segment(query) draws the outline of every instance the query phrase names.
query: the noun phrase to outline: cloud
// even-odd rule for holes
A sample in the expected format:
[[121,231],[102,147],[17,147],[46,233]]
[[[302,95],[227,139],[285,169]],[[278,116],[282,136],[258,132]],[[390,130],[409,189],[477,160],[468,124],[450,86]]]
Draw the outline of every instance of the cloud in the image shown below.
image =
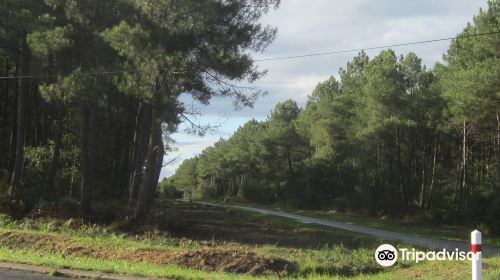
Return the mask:
[[[432,39],[453,36],[459,33],[480,9],[487,7],[487,0],[426,0],[412,1],[390,0],[316,0],[312,1],[298,0],[283,0],[280,8],[271,12],[262,19],[262,23],[278,27],[278,36],[265,52],[253,55],[257,59],[361,48]],[[274,61],[264,61],[256,63],[260,68],[268,70],[268,75],[255,83],[255,86],[268,91],[269,95],[260,98],[253,108],[245,108],[235,112],[229,98],[214,98],[208,107],[194,103],[189,97],[183,96],[182,101],[186,104],[194,104],[203,117],[199,120],[203,123],[222,123],[220,135],[201,137],[194,137],[179,133],[174,135],[179,149],[187,156],[198,154],[206,147],[214,143],[221,137],[226,138],[241,125],[252,118],[264,120],[276,104],[290,98],[303,105],[317,83],[337,74],[340,67],[344,67],[356,52],[326,56]],[[397,54],[416,53],[428,67],[432,67],[442,56],[449,46],[449,41],[393,48]],[[172,174],[179,162],[164,169],[162,175]],[[366,53],[371,57],[378,54],[381,50],[371,50]],[[181,144],[188,138],[191,144]]]
[[294,92],[290,98],[294,99],[300,103],[304,103],[307,99],[307,97],[317,85],[319,83],[329,78],[330,75],[309,74],[307,75],[301,76],[295,79],[288,79],[282,86],[291,92]]
[[178,133],[172,136],[177,139],[181,139],[184,141],[178,141],[175,145],[175,150],[169,154],[164,158],[164,163],[169,162],[175,159],[174,161],[164,167],[161,172],[160,177],[161,178],[174,174],[176,170],[183,160],[191,158],[197,155],[202,151],[217,141],[214,137],[198,137],[193,135],[189,135],[184,133]]

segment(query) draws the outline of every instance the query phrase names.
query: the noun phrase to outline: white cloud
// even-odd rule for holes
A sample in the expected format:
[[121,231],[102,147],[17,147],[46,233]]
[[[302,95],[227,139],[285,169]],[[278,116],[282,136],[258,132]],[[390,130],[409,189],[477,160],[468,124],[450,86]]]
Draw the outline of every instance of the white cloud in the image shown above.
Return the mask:
[[283,86],[288,90],[294,93],[289,97],[301,103],[306,101],[308,95],[309,95],[319,82],[321,82],[329,78],[329,75],[309,74],[311,75],[306,75],[298,77],[294,79],[290,78],[286,80]]
[[183,160],[191,158],[197,155],[206,148],[213,144],[216,140],[213,139],[213,137],[198,137],[181,133],[173,136],[178,138],[185,139],[189,139],[191,138],[193,142],[179,142],[174,145],[176,149],[164,158],[164,162],[169,162],[175,159],[174,161],[164,167],[161,172],[160,177],[161,178],[174,174],[176,170],[182,162]]
[[[263,54],[256,54],[255,58],[266,58],[369,47],[453,36],[460,32],[478,11],[480,7],[486,8],[486,0],[425,0],[413,1],[391,0],[316,0],[312,1],[300,0],[284,0],[279,9],[271,12],[263,18],[262,22],[278,28],[278,37]],[[201,114],[211,120],[224,118],[221,136],[227,137],[240,125],[252,118],[260,120],[265,119],[275,104],[289,98],[296,100],[299,104],[304,104],[307,96],[314,88],[318,82],[322,81],[333,75],[337,76],[338,69],[344,66],[357,53],[346,53],[336,55],[287,60],[258,62],[261,69],[268,69],[268,75],[254,85],[269,91],[269,95],[259,99],[253,109],[246,108],[234,113],[230,99],[214,99],[208,107],[198,106]],[[432,67],[436,61],[440,60],[449,45],[448,41],[429,44],[394,48],[397,54],[405,54],[411,51],[416,53],[428,67]],[[217,136],[189,139],[194,143],[178,147],[188,155],[195,155],[204,148],[218,140]],[[162,174],[171,174],[176,165],[166,167]],[[173,138],[181,142],[187,136],[177,133]],[[380,49],[366,52],[372,58]]]

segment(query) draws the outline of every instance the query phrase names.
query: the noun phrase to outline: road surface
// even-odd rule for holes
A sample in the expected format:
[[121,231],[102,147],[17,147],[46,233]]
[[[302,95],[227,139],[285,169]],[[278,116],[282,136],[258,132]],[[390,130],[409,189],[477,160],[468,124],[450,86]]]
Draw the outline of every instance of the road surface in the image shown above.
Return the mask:
[[57,280],[61,280],[68,279],[70,278],[55,277],[44,275],[39,274],[22,272],[10,271],[6,271],[0,270],[0,280]]
[[[430,238],[409,234],[400,233],[383,230],[328,220],[292,214],[280,211],[276,211],[250,207],[238,206],[230,206],[204,202],[198,202],[192,201],[200,204],[221,207],[230,207],[236,209],[268,215],[278,216],[298,221],[302,223],[315,224],[348,231],[370,235],[381,239],[388,240],[398,241],[402,243],[409,244],[434,250],[442,250],[453,251],[457,249],[461,251],[470,251],[470,244],[463,242]],[[482,250],[484,256],[500,256],[500,248],[497,247],[483,246]]]

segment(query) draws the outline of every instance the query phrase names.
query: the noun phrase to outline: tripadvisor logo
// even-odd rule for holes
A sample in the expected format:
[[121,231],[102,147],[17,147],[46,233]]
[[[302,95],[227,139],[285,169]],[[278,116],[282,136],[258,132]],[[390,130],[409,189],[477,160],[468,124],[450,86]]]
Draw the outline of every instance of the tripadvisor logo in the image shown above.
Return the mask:
[[393,246],[389,244],[382,244],[376,249],[375,254],[375,259],[378,264],[385,267],[389,267],[395,264],[398,259],[398,255],[401,260],[406,261],[413,261],[417,263],[425,260],[432,261],[456,260],[459,261],[472,260],[473,252],[469,252],[459,251],[457,248],[453,251],[448,251],[444,249],[440,251],[428,251],[426,252],[413,249],[410,250],[405,248],[401,248],[397,249]]
[[386,267],[388,267],[394,265],[398,258],[398,253],[395,247],[389,244],[382,244],[376,249],[375,254],[375,259],[379,265]]

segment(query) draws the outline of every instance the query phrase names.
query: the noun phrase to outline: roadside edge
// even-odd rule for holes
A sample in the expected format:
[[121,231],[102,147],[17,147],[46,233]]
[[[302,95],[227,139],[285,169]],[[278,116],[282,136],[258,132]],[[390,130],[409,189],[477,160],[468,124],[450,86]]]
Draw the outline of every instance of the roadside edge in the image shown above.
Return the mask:
[[12,263],[4,262],[0,262],[0,271],[12,271],[29,273],[38,274],[49,275],[55,273],[59,277],[77,278],[84,279],[116,280],[136,280],[157,279],[161,278],[140,277],[134,276],[116,275],[102,272],[86,271],[82,270],[66,269],[56,269],[54,268],[35,265]]

